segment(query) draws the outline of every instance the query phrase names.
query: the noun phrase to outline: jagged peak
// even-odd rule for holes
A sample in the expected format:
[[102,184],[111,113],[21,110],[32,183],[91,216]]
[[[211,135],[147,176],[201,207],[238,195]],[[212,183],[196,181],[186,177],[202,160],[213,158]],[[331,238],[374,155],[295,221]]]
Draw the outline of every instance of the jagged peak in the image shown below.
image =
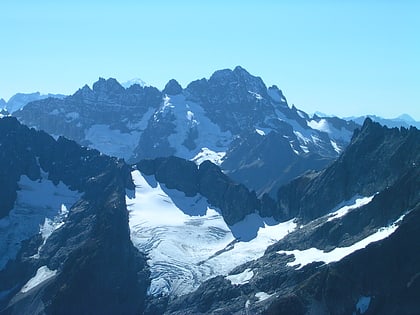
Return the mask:
[[275,85],[273,85],[268,88],[267,92],[271,99],[276,103],[284,103],[286,107],[287,105],[287,101],[282,91]]
[[76,96],[85,96],[93,93],[92,89],[88,86],[90,85],[85,84],[82,88],[78,89],[73,95]]
[[100,77],[98,81],[93,84],[93,90],[94,92],[117,93],[121,93],[125,90],[115,78],[110,78],[106,80],[106,79]]
[[222,85],[231,85],[236,83],[239,86],[243,86],[249,91],[262,94],[267,92],[267,88],[262,79],[259,77],[251,75],[249,72],[240,66],[235,66],[234,70],[226,69],[219,70],[213,73],[209,80],[209,84]]
[[235,67],[233,71],[235,73],[239,75],[245,75],[249,76],[250,74],[247,70],[242,67],[238,65],[238,66]]
[[177,95],[181,93],[182,93],[182,87],[175,79],[171,79],[165,86],[165,87],[163,91],[164,94],[173,95]]

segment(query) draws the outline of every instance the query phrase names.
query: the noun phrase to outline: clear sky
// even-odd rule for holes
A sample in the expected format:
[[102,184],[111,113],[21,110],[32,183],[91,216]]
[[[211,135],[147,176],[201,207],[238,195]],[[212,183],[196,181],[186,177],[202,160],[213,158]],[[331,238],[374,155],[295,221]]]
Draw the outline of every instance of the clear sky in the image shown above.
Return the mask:
[[317,111],[344,116],[367,114],[375,114],[385,117],[394,117],[406,112],[420,121],[420,0],[377,0],[309,1],[254,0],[146,1],[80,0],[66,1],[0,0],[0,97],[7,99],[17,92],[32,92],[72,94],[86,83],[90,85],[100,77],[116,77],[120,82],[137,77],[161,89],[169,79],[175,78],[185,87],[190,81],[209,76],[216,70],[240,65],[254,75],[261,76],[267,85],[276,84],[284,93],[289,103],[310,113]]

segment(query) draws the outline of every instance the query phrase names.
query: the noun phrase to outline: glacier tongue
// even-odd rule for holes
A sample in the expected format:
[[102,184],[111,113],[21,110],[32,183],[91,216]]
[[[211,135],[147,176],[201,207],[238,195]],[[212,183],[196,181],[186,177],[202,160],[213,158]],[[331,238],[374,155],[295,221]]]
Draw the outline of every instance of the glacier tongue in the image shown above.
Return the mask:
[[255,238],[246,242],[238,241],[218,211],[210,207],[204,197],[197,195],[193,197],[186,197],[183,193],[176,190],[169,190],[155,181],[153,177],[145,177],[137,170],[131,173],[136,186],[135,193],[128,191],[126,198],[132,242],[139,250],[148,254],[152,280],[149,290],[149,294],[154,295],[166,294],[179,295],[187,294],[195,289],[204,281],[218,275],[226,275],[235,267],[248,261],[261,257],[267,247],[277,241],[296,228],[296,223],[290,221],[270,226],[264,223],[259,229]]

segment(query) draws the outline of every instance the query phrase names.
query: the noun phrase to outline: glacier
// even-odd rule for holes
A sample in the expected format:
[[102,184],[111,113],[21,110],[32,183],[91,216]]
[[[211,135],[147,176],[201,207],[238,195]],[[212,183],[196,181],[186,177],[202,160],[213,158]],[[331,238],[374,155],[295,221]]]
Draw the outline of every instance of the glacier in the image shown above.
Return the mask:
[[[275,222],[271,219],[260,217],[256,214],[252,214],[233,226],[228,227],[218,209],[210,206],[203,196],[199,195],[188,197],[182,192],[167,188],[156,181],[153,176],[144,176],[137,170],[133,170],[132,175],[135,185],[135,191],[127,191],[126,200],[129,217],[130,236],[133,243],[138,249],[148,255],[148,262],[151,272],[151,285],[149,289],[149,294],[154,296],[171,294],[179,296],[192,292],[203,282],[218,275],[226,276],[236,267],[246,262],[262,257],[267,247],[296,229],[296,223],[292,220],[280,223]],[[250,222],[259,222],[260,226],[251,226]],[[254,228],[256,232],[249,232],[250,228]]]

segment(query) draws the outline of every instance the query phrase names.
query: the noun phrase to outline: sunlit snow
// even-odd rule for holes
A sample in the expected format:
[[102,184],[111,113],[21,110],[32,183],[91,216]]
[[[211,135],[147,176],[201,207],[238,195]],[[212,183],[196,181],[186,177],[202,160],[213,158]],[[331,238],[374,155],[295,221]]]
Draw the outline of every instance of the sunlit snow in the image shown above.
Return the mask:
[[333,221],[331,220],[337,219],[344,216],[350,211],[359,208],[368,204],[371,202],[375,195],[368,197],[355,197],[349,201],[348,201],[346,205],[340,207],[339,209],[335,210],[328,215],[329,216],[328,221]]
[[206,147],[205,147],[201,149],[201,150],[196,156],[192,158],[192,162],[193,161],[198,165],[207,160],[208,160],[217,165],[221,164],[226,154],[226,152],[216,152],[211,150]]
[[319,121],[313,120],[311,120],[307,121],[307,124],[310,128],[324,132],[329,134],[330,138],[339,140],[350,141],[350,140],[352,136],[352,132],[344,128],[338,129],[336,128],[332,125],[325,119],[320,119]]
[[328,123],[325,119],[320,119],[319,121],[313,120],[307,121],[307,124],[310,128],[318,130],[324,132],[329,133],[331,132],[330,127]]
[[270,294],[263,292],[257,292],[256,294],[255,292],[255,297],[257,298],[259,302],[261,302],[268,299],[274,295],[275,294]]
[[247,92],[249,93],[257,99],[260,100],[261,100],[264,98],[259,94],[255,92],[249,91]]
[[265,136],[266,135],[264,131],[260,129],[255,129],[256,133],[257,133],[262,136]]
[[342,152],[342,149],[338,146],[336,142],[332,140],[330,140],[330,142],[335,151],[339,154]]
[[346,247],[338,247],[333,250],[329,252],[325,252],[316,248],[311,248],[304,250],[280,251],[276,252],[279,254],[294,255],[294,261],[287,263],[287,265],[292,267],[299,266],[297,269],[300,269],[305,266],[313,262],[323,262],[327,264],[334,262],[340,261],[340,260],[356,251],[364,248],[370,244],[386,238],[394,232],[398,227],[398,223],[402,220],[404,216],[402,216],[396,221],[392,225],[378,229],[377,231],[364,239],[350,246]]
[[254,273],[251,269],[247,268],[242,272],[238,274],[230,275],[226,276],[225,278],[231,282],[231,284],[236,285],[242,285],[247,283],[251,280],[254,275]]
[[169,190],[155,181],[154,177],[143,177],[139,171],[133,171],[132,176],[136,187],[135,192],[128,190],[126,200],[129,213],[129,223],[132,242],[139,250],[148,254],[151,271],[151,285],[149,289],[149,294],[156,295],[169,293],[179,295],[189,293],[198,287],[204,281],[217,275],[226,275],[234,268],[243,263],[261,257],[268,246],[279,240],[297,227],[293,220],[277,224],[273,220],[263,219],[255,214],[249,215],[245,220],[230,227],[226,224],[217,209],[211,208],[203,196],[187,197],[183,193],[176,190]]
[[21,292],[24,293],[28,292],[28,291],[56,275],[57,271],[55,270],[51,270],[46,266],[42,266],[37,270],[36,275],[32,278],[22,287]]

